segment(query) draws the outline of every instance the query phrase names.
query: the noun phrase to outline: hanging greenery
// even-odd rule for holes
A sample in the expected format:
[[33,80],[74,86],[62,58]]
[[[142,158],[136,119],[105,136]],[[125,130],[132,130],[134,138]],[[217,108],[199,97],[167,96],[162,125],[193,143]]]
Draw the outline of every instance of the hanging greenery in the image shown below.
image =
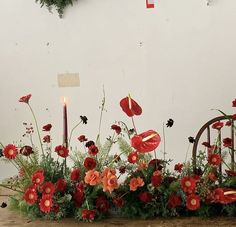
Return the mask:
[[41,7],[46,6],[51,13],[51,11],[53,8],[57,8],[56,9],[58,13],[60,18],[62,18],[65,8],[69,5],[73,6],[73,2],[78,1],[76,0],[36,0],[37,3],[38,1],[41,5]]

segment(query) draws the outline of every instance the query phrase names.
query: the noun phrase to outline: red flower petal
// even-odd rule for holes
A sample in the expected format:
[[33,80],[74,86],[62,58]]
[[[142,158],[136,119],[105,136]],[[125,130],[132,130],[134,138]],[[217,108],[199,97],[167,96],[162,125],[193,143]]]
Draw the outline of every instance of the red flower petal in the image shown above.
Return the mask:
[[131,117],[135,115],[141,115],[142,111],[142,108],[138,105],[136,101],[135,101],[129,96],[128,98],[128,96],[124,98],[120,101],[120,105],[123,111],[130,117]]

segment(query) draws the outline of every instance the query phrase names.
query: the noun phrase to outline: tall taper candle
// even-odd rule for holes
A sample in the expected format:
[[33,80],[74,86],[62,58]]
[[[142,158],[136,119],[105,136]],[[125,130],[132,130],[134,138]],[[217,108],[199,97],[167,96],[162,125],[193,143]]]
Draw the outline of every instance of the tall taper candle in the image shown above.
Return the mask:
[[68,147],[68,130],[67,115],[67,108],[66,99],[64,96],[63,101],[63,147],[64,145],[67,149]]

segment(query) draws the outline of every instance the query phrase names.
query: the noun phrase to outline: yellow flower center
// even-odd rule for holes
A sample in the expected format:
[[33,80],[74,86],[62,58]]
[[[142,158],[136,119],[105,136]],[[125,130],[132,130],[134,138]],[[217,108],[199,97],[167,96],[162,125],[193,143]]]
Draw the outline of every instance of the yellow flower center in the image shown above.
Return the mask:
[[51,191],[51,190],[48,186],[45,190],[45,191],[48,195]]
[[30,201],[31,200],[34,199],[34,194],[30,193],[29,196]]
[[196,199],[192,199],[191,201],[191,205],[196,205],[197,203]]
[[51,206],[50,205],[50,201],[49,200],[45,200],[44,205],[47,207]]
[[11,157],[14,153],[14,152],[12,149],[8,151],[8,153]]
[[186,181],[185,184],[186,187],[190,187],[191,186],[191,182],[190,181]]

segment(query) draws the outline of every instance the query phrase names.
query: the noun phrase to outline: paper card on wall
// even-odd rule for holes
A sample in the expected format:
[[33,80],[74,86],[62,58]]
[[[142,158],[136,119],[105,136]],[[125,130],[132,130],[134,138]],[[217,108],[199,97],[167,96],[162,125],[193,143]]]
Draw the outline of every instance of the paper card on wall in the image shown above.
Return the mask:
[[63,74],[58,74],[58,86],[61,87],[79,87],[80,85],[79,73],[65,73]]
[[154,0],[146,0],[146,8],[154,8]]

